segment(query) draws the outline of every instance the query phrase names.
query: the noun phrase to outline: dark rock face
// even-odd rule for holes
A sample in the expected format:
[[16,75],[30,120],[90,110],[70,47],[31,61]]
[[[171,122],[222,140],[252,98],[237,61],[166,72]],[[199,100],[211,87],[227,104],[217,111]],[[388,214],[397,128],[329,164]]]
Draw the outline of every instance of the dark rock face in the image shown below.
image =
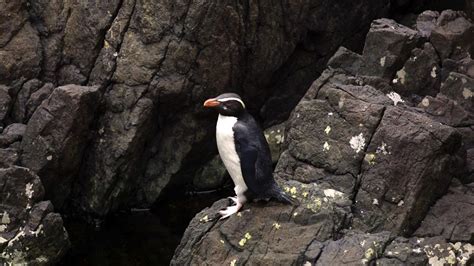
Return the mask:
[[[287,265],[295,263],[302,264],[308,260],[313,261],[317,258],[322,247],[319,243],[335,237],[338,231],[345,226],[349,218],[351,201],[346,195],[331,189],[323,190],[314,184],[308,185],[293,181],[284,185],[284,189],[302,201],[301,207],[293,208],[285,205],[274,203],[259,203],[249,204],[247,208],[225,222],[219,221],[218,210],[228,205],[228,200],[222,200],[217,202],[211,207],[197,214],[189,226],[183,237],[182,243],[176,250],[172,265],[203,264],[228,264],[233,262],[239,265],[245,262],[266,265],[276,264]],[[298,241],[287,241],[293,238],[298,235]]]
[[80,168],[84,150],[89,137],[91,124],[100,98],[100,92],[98,87],[86,87],[70,85],[56,88],[47,100],[42,103],[32,116],[27,126],[22,142],[23,153],[21,159],[22,164],[40,175],[48,197],[58,209],[62,206],[69,195],[71,185]]
[[451,186],[449,193],[441,198],[430,210],[420,226],[414,234],[419,237],[436,236],[442,236],[451,242],[458,242],[456,241],[467,242],[472,241],[474,234],[474,226],[473,222],[474,214],[474,210],[472,206],[474,203],[474,193],[473,186],[468,187],[464,187],[459,185]]
[[9,111],[10,106],[11,98],[8,93],[8,88],[5,86],[0,86],[0,122],[3,122],[4,118],[5,118]]
[[[9,85],[0,91],[1,100],[0,120],[5,125],[12,123],[28,124],[22,164],[32,168],[44,181],[47,196],[54,195],[53,186],[60,176],[67,175],[57,187],[66,192],[59,199],[51,198],[57,206],[70,199],[75,202],[75,210],[101,216],[120,208],[151,205],[170,181],[191,180],[200,166],[213,159],[215,148],[209,149],[213,128],[210,114],[201,110],[202,100],[225,91],[238,91],[248,103],[249,110],[256,114],[261,113],[266,125],[282,122],[303,95],[307,87],[323,69],[324,64],[340,45],[357,48],[372,20],[388,11],[389,1],[340,2],[337,6],[330,1],[315,3],[307,0],[257,3],[221,3],[181,1],[165,3],[130,0],[97,3],[65,0],[58,3],[43,1],[22,1],[3,3],[0,9],[4,19],[0,23],[3,30],[0,40],[0,83]],[[77,154],[68,159],[71,165],[65,169],[54,162],[58,157],[52,154],[36,153],[39,148],[30,145],[46,122],[39,118],[42,102],[55,98],[55,87],[68,84],[98,86],[102,89],[89,103],[98,107],[99,113],[91,115],[84,126],[59,138],[66,145],[52,144],[53,140],[44,140],[53,146],[51,153],[62,153],[61,162],[69,140],[82,147]],[[19,141],[10,137],[2,137],[2,148]],[[50,125],[62,125],[63,116],[51,118]],[[78,173],[81,168],[81,179],[76,183],[72,177]],[[91,122],[98,133],[88,134]],[[82,148],[89,139],[86,134],[92,135],[92,143]],[[44,156],[53,155],[52,161],[45,161]],[[68,194],[74,182],[75,190]],[[45,139],[57,137],[42,135]],[[63,119],[74,121],[72,117]]]
[[54,264],[65,252],[69,247],[69,242],[67,233],[63,227],[62,219],[59,214],[53,212],[53,205],[48,201],[42,201],[44,194],[44,189],[38,176],[28,169],[15,166],[4,168],[0,168],[0,182],[1,186],[0,195],[0,213],[1,217],[0,226],[0,262],[3,264],[24,264],[45,265]]
[[[169,184],[190,183],[199,189],[215,189],[225,181],[222,166],[215,157],[214,132],[214,115],[201,109],[202,101],[225,91],[234,91],[242,95],[249,109],[266,127],[276,125],[267,132],[277,166],[275,173],[290,194],[297,194],[305,204],[294,210],[278,205],[250,205],[248,210],[259,208],[257,219],[268,227],[247,219],[255,241],[251,251],[241,248],[240,241],[252,243],[251,238],[231,237],[244,226],[235,220],[190,227],[175,262],[203,262],[208,246],[222,243],[215,237],[225,235],[223,250],[215,249],[218,258],[231,263],[243,251],[242,261],[273,263],[273,256],[286,263],[313,263],[320,257],[323,262],[341,262],[335,246],[352,246],[369,231],[378,232],[373,241],[390,243],[386,232],[409,234],[416,229],[431,205],[442,195],[453,176],[468,185],[474,179],[474,143],[472,91],[474,75],[473,24],[459,11],[425,12],[416,19],[413,27],[401,25],[390,19],[381,19],[392,7],[404,9],[414,5],[426,6],[429,1],[383,0],[335,1],[167,1],[116,0],[108,1],[18,1],[0,1],[0,166],[15,174],[24,171],[22,182],[35,175],[35,184],[59,210],[100,217],[120,209],[151,206]],[[53,263],[67,246],[60,216],[52,212],[52,203],[41,203],[39,197],[29,205],[12,213],[18,219],[14,236],[8,236],[3,257],[6,262]],[[282,242],[276,247],[264,232],[278,229],[288,215],[288,228],[277,232]],[[296,245],[284,241],[285,237],[301,233],[302,241]],[[409,262],[419,259],[409,257],[405,260],[384,255],[383,260]],[[362,260],[367,255],[355,247],[351,254]],[[364,231],[346,235],[342,230],[350,227]],[[41,245],[47,248],[46,260],[37,254]],[[367,264],[384,251],[374,249]],[[370,27],[363,51],[360,45]],[[198,230],[201,239],[196,239],[193,230]],[[43,239],[38,227],[46,232]]]
[[391,107],[386,110],[379,126],[370,143],[365,155],[366,159],[362,167],[360,188],[357,194],[355,207],[356,211],[354,223],[354,227],[370,231],[390,230],[399,234],[409,233],[419,224],[434,200],[444,194],[451,180],[452,174],[451,167],[456,166],[456,152],[461,148],[461,137],[455,129],[442,125],[426,117]]
[[[293,110],[285,131],[284,150],[275,169],[275,175],[286,192],[302,202],[297,208],[274,203],[249,203],[241,213],[223,221],[217,221],[216,212],[227,204],[222,200],[197,215],[190,224],[173,258],[172,265],[208,263],[307,265],[381,265],[470,264],[474,256],[472,247],[471,188],[466,173],[471,171],[468,162],[472,147],[472,100],[469,96],[471,77],[465,74],[470,59],[453,52],[456,45],[461,45],[460,52],[471,47],[461,41],[465,33],[445,33],[450,39],[441,52],[436,44],[436,32],[458,30],[457,26],[444,27],[454,20],[467,30],[462,13],[447,11],[440,14],[424,12],[418,19],[417,30],[400,25],[391,20],[383,19],[374,21],[367,37],[363,55],[341,47],[328,62],[329,68],[310,86],[304,97]],[[457,190],[446,195],[450,183],[457,184]],[[326,223],[331,223],[331,230],[324,230]],[[313,236],[306,237],[309,230]]]
[[363,54],[365,61],[363,73],[369,76],[378,76],[384,78],[391,78],[396,70],[400,68],[405,61],[409,56],[412,49],[416,47],[419,38],[417,31],[401,25],[392,20],[386,19],[381,19],[373,22],[370,30],[367,36]]

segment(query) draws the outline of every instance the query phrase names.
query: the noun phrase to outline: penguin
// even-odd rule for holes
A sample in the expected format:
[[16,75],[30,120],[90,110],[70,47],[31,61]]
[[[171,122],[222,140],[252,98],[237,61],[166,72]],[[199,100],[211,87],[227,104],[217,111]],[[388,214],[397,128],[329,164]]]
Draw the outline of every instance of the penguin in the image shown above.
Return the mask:
[[296,205],[297,201],[284,193],[277,184],[274,179],[271,155],[269,147],[262,130],[252,116],[246,111],[246,107],[240,96],[234,93],[224,93],[215,98],[208,99],[204,103],[204,107],[216,109],[219,114],[216,126],[216,140],[219,154],[235,185],[234,190],[236,197],[229,197],[235,204],[220,211],[221,219],[224,219],[238,212],[243,205],[248,201],[253,200],[268,200],[271,198],[284,203]]

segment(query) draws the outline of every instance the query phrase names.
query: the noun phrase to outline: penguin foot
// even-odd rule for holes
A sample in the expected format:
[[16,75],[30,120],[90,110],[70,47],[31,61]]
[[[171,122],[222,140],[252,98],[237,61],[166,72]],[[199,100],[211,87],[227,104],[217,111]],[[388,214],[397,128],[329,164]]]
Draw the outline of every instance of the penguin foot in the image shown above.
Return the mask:
[[237,199],[237,197],[229,197],[232,201],[236,203],[236,205],[230,206],[223,210],[219,211],[220,215],[223,216],[219,219],[221,220],[226,218],[238,212],[241,207],[243,206]]
[[228,199],[231,199],[237,206],[239,203],[237,197],[228,197]]

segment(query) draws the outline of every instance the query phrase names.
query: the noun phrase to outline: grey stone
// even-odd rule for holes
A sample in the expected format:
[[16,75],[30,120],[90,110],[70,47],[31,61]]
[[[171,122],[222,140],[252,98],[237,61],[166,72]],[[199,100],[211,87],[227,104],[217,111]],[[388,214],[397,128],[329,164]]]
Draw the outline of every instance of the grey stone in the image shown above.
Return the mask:
[[13,166],[8,168],[0,168],[0,203],[1,227],[0,238],[1,242],[0,249],[0,263],[9,264],[21,264],[50,265],[56,263],[63,256],[70,246],[68,235],[63,226],[63,222],[59,214],[53,212],[53,207],[49,201],[42,201],[44,194],[44,190],[40,180],[33,172],[26,168]]
[[68,196],[71,189],[71,185],[80,168],[83,157],[84,149],[89,140],[92,121],[94,120],[94,114],[101,97],[98,87],[85,87],[74,85],[67,85],[55,89],[48,99],[41,104],[32,116],[27,125],[26,131],[22,141],[22,153],[21,163],[39,175],[41,178],[48,197],[57,208],[61,208]]
[[356,197],[354,227],[366,231],[376,232],[385,230],[389,230],[395,233],[405,235],[414,231],[436,199],[445,193],[453,175],[459,164],[457,156],[461,147],[461,136],[455,129],[441,124],[419,114],[390,106],[385,112],[378,128],[372,138],[366,153],[361,173],[361,185]]
[[374,21],[373,21],[365,42],[363,56],[365,62],[365,66],[362,71],[363,75],[374,76],[378,76],[384,78],[391,78],[395,73],[403,64],[409,56],[412,49],[418,44],[419,38],[418,32],[389,19],[379,19]]
[[321,243],[334,237],[337,231],[343,227],[347,221],[351,203],[346,194],[329,190],[323,190],[312,184],[307,185],[292,181],[281,184],[287,193],[301,200],[301,205],[297,208],[277,203],[249,203],[239,215],[234,215],[225,220],[219,220],[218,210],[228,205],[228,200],[220,200],[210,207],[197,214],[190,224],[184,235],[182,240],[175,253],[170,265],[197,264],[205,263],[214,264],[229,264],[233,261],[238,264],[246,263],[268,265],[276,264],[280,265],[303,264],[309,259],[315,259],[322,247]]

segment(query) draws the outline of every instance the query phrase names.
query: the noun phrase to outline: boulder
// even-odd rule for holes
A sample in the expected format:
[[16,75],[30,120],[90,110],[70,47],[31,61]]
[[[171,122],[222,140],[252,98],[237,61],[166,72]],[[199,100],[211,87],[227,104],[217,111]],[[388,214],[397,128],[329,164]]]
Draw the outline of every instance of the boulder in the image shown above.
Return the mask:
[[0,148],[0,168],[7,168],[12,165],[17,164],[19,159],[19,153],[17,149],[13,148],[8,148],[4,149]]
[[433,30],[437,25],[437,20],[439,16],[439,12],[435,11],[428,10],[423,12],[419,15],[418,16],[416,20],[416,29],[420,34],[421,36],[425,38],[429,38],[430,37]]
[[[389,232],[383,232],[375,234],[366,234],[359,232],[347,232],[342,239],[334,241],[328,241],[315,265],[370,265],[370,263],[376,262],[383,254],[385,246],[392,240]],[[308,261],[313,265],[315,261]]]
[[363,56],[365,63],[361,74],[372,76],[377,76],[383,78],[390,79],[409,57],[412,49],[415,48],[419,41],[419,35],[415,30],[399,24],[392,20],[388,19],[380,19],[373,21],[365,42],[363,53]]
[[462,137],[454,128],[443,125],[417,113],[399,108],[388,107],[385,112],[377,129],[370,142],[362,165],[360,187],[355,200],[355,217],[353,227],[366,231],[375,232],[387,230],[404,235],[409,234],[414,231],[436,199],[445,193],[456,168],[460,166],[457,160],[457,153],[460,152]]
[[418,48],[413,49],[409,58],[401,69],[397,71],[396,78],[392,81],[393,83],[394,90],[398,93],[405,96],[410,96],[414,94],[421,96],[429,95],[436,96],[440,89],[441,80],[439,60],[435,50],[430,43],[425,43],[422,49]]
[[13,120],[19,123],[25,123],[27,122],[26,115],[26,106],[27,102],[31,95],[33,93],[39,89],[42,85],[42,82],[36,79],[32,79],[24,83],[20,90],[19,91],[16,95],[16,99],[12,109],[12,116]]
[[11,98],[8,92],[9,91],[8,87],[1,85],[0,86],[0,125],[3,125],[3,121],[9,112],[11,103]]
[[436,97],[426,96],[417,106],[425,111],[426,115],[435,120],[447,125],[455,127],[465,127],[474,124],[474,113],[467,110],[462,107],[457,101],[453,100],[442,94],[438,94]]
[[281,124],[275,125],[265,130],[264,133],[266,139],[269,145],[271,154],[272,156],[272,161],[275,165],[277,163],[283,150],[285,139],[285,131],[286,125],[287,124],[283,123]]
[[463,243],[459,242],[453,243],[446,242],[446,240],[441,237],[436,237],[418,238],[414,237],[410,238],[397,237],[386,246],[384,253],[381,258],[377,258],[377,264],[382,265],[469,265],[474,258],[474,246],[468,243]]
[[48,99],[43,102],[33,114],[27,125],[25,134],[21,143],[23,152],[21,159],[21,163],[36,173],[41,177],[47,196],[60,209],[68,196],[71,189],[71,185],[80,168],[83,157],[83,153],[90,137],[96,109],[101,97],[99,87],[85,87],[73,85],[67,85],[55,89]]
[[469,187],[464,187],[456,182],[452,182],[455,183],[451,185],[449,193],[436,202],[436,204],[430,208],[430,210],[422,222],[420,227],[415,231],[414,235],[419,237],[440,236],[451,242],[470,242],[474,237],[474,225],[472,222],[474,218],[474,208],[471,207],[474,205],[474,184]]
[[440,15],[437,21],[437,26],[432,31],[430,41],[436,49],[442,60],[449,58],[454,58],[459,59],[464,57],[468,54],[472,52],[474,35],[474,25],[466,18],[464,13],[450,10],[445,10]]
[[474,113],[474,79],[462,74],[454,72],[451,72],[448,77],[443,83],[441,87],[441,93],[445,95],[449,98],[455,101],[463,108],[468,112]]
[[17,123],[13,123],[4,128],[4,130],[2,133],[2,134],[11,135],[17,135],[22,137],[24,134],[26,130],[26,126],[25,124]]
[[42,56],[40,39],[36,30],[32,24],[28,20],[29,15],[26,7],[27,5],[25,0],[18,1],[4,1],[0,3],[0,32],[2,32],[0,39],[0,73],[0,84],[11,84],[12,82],[23,78],[27,80],[37,77],[41,70],[41,66]]
[[317,258],[323,245],[321,243],[336,236],[339,230],[344,227],[350,218],[350,208],[351,202],[346,194],[330,189],[323,190],[313,183],[308,185],[292,181],[287,183],[281,183],[287,193],[301,201],[301,205],[297,207],[272,202],[268,203],[248,203],[241,212],[225,220],[219,220],[218,211],[229,204],[229,200],[220,200],[196,215],[185,232],[180,244],[175,252],[171,265],[206,264],[256,264],[267,265],[272,264],[287,265],[295,263],[302,264],[308,260],[313,261]]
[[48,201],[42,201],[44,194],[44,190],[39,177],[27,168],[14,166],[6,168],[0,168],[0,211],[1,218],[0,227],[0,263],[5,264],[21,264],[50,265],[55,263],[63,256],[70,246],[68,235],[63,226],[63,221],[59,214],[53,212],[53,205]]
[[49,97],[52,92],[55,86],[51,83],[46,83],[40,88],[31,94],[26,103],[25,110],[25,120],[29,120],[36,109],[41,103]]

